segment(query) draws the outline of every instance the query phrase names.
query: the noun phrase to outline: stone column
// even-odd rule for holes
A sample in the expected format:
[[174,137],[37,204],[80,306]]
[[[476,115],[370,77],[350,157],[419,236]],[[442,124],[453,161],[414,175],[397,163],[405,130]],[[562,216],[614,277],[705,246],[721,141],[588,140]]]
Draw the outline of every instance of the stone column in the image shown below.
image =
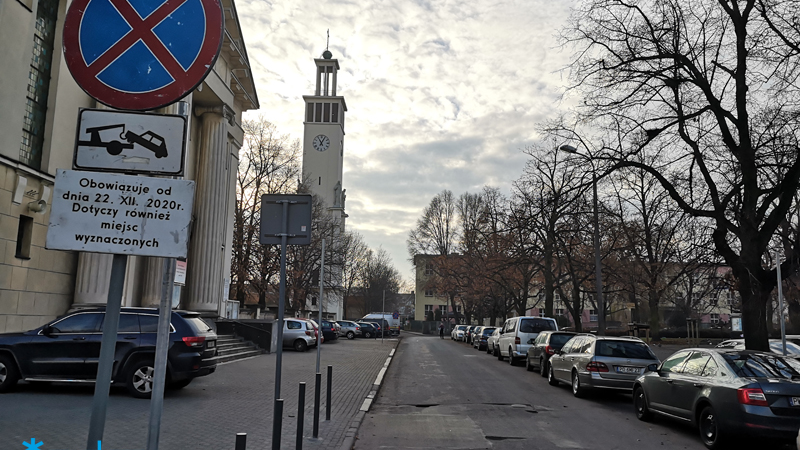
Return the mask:
[[196,188],[193,212],[195,220],[192,232],[190,254],[187,265],[187,282],[188,292],[185,308],[193,311],[213,313],[217,313],[222,295],[223,268],[227,191],[226,175],[228,152],[227,121],[232,118],[232,112],[224,106],[215,108],[195,107],[195,115],[202,118],[200,143],[196,174]]
[[145,257],[144,262],[142,281],[141,302],[141,306],[146,307],[157,307],[160,305],[162,284],[163,275],[164,259],[157,257]]
[[76,273],[76,281],[74,298],[72,307],[75,308],[105,305],[107,301],[113,255],[109,254],[79,252],[78,265]]

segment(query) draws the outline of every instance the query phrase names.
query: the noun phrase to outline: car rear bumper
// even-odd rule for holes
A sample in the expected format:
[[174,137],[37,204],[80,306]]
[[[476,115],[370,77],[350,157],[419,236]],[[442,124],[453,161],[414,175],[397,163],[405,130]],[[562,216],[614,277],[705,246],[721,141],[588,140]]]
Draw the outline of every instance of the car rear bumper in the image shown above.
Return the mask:
[[776,415],[767,407],[742,405],[741,413],[736,417],[730,417],[725,420],[725,428],[733,432],[739,433],[750,436],[776,439],[781,440],[795,440],[798,435],[798,429],[800,429],[800,415],[796,416],[790,416]]
[[610,389],[632,391],[636,377],[632,376],[630,379],[620,378],[603,378],[599,373],[593,372],[586,373],[578,373],[582,384],[587,387],[606,389]]

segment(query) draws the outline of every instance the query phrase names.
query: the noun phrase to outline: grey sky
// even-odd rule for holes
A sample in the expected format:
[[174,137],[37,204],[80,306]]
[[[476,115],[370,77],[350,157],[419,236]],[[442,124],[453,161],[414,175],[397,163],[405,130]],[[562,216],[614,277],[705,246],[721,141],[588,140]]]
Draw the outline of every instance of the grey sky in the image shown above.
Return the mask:
[[521,150],[537,141],[534,125],[559,113],[566,74],[557,71],[567,65],[569,53],[557,50],[554,35],[565,22],[574,0],[475,0],[471,1],[431,0],[290,1],[237,0],[237,7],[262,109],[248,114],[249,119],[260,115],[294,138],[302,138],[304,96],[314,93],[314,62],[325,48],[326,30],[331,29],[330,50],[340,63],[338,94],[345,97],[347,106],[343,187],[347,189],[348,228],[362,234],[371,248],[386,248],[404,279],[414,279],[405,246],[406,236],[434,194],[448,188],[457,196],[466,191],[477,192],[486,184],[506,191],[520,175],[526,159]]

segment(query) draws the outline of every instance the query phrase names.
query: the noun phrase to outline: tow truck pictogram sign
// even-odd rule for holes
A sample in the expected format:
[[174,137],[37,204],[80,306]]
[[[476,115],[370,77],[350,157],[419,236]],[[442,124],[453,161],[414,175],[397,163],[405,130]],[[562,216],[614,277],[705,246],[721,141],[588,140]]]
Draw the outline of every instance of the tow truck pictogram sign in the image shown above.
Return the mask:
[[174,175],[183,175],[184,159],[186,119],[178,115],[161,115],[92,109],[82,109],[79,114],[74,161],[73,168],[78,169],[114,172]]

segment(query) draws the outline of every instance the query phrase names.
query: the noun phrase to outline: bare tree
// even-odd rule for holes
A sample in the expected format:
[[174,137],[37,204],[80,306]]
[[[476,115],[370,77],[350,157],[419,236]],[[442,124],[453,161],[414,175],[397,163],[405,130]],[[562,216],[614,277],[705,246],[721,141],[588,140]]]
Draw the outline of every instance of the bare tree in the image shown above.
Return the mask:
[[456,203],[451,191],[445,190],[435,196],[424,210],[422,215],[418,220],[416,226],[409,234],[407,241],[407,247],[412,262],[416,254],[448,255],[454,252],[457,235],[456,215]]
[[[712,238],[717,251],[732,269],[742,300],[743,327],[747,349],[769,350],[765,309],[776,282],[774,269],[766,265],[764,257],[781,222],[785,220],[800,182],[800,160],[797,149],[800,144],[800,109],[796,100],[800,90],[800,30],[795,19],[797,2],[778,0],[705,1],[701,0],[592,0],[581,3],[563,34],[565,42],[577,44],[579,53],[570,68],[585,97],[580,119],[607,130],[607,139],[594,144],[601,148],[600,157],[612,162],[614,168],[635,167],[654,176],[678,206],[692,217],[708,219],[713,225]],[[798,236],[793,237],[789,256],[782,264],[783,271],[794,273],[798,266]],[[648,164],[640,155],[661,156],[659,165]]]

